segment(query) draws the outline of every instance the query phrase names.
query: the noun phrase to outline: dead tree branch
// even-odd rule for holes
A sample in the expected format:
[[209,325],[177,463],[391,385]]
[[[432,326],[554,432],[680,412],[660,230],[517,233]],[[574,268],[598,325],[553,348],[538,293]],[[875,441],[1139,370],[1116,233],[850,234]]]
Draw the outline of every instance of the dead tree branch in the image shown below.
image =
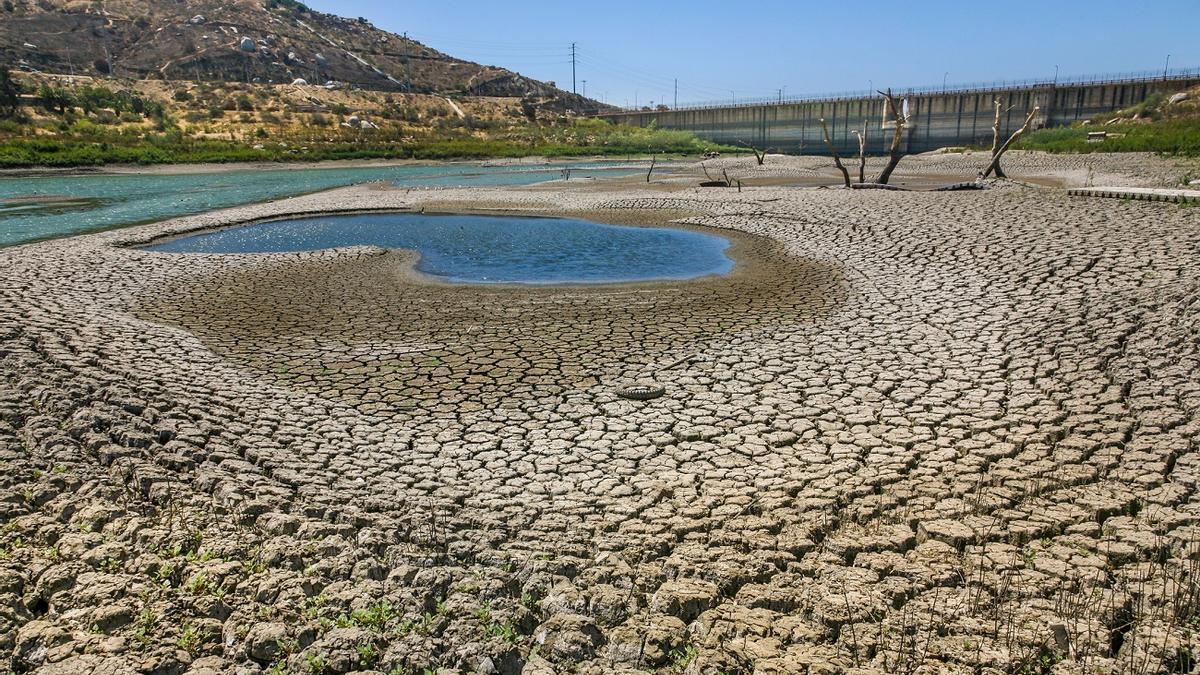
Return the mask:
[[[1002,114],[1011,110],[1013,106],[1011,106],[1007,109],[1003,109],[1003,106],[999,99],[994,99],[995,113],[993,128],[993,142],[990,153],[994,159],[1000,146],[1001,122],[1001,118]],[[996,165],[995,172],[997,177],[1002,178],[1006,177],[999,165]]]
[[858,183],[865,183],[865,168],[866,164],[865,151],[867,141],[868,125],[865,120],[862,131],[855,130],[853,133],[857,136],[859,145],[859,160]]
[[892,140],[889,150],[889,160],[880,174],[876,183],[887,184],[892,173],[898,164],[903,155],[901,148],[903,142],[904,132],[908,125],[908,118],[902,107],[902,103],[898,104],[889,89],[885,92],[881,91],[877,92],[885,98],[885,108],[890,112],[892,120],[895,126]]
[[741,146],[751,150],[755,157],[758,165],[761,166],[765,164],[765,158],[770,149],[765,147],[761,152],[752,145],[743,142]]
[[980,175],[980,179],[985,179],[994,172],[999,176],[1003,175],[999,169],[1001,157],[1021,136],[1029,130],[1034,120],[1040,111],[1040,106],[1035,106],[1030,112],[1021,128],[1015,131],[1005,143],[994,153],[988,166]]
[[844,182],[846,187],[850,187],[851,181],[849,173],[842,163],[839,155],[830,137],[827,125],[825,119],[821,118],[819,122],[822,128],[824,140],[833,157],[836,166],[843,176]]
[[653,155],[651,163],[649,169],[646,176],[646,182],[649,183],[651,182],[651,175],[655,167],[656,163],[657,155]]

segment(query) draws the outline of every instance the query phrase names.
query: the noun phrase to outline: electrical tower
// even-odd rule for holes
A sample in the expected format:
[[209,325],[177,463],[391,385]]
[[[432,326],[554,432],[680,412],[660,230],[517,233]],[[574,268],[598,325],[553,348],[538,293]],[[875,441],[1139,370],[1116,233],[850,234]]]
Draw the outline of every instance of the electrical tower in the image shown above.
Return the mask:
[[576,87],[576,43],[572,42],[571,47],[572,78],[572,93],[577,94]]

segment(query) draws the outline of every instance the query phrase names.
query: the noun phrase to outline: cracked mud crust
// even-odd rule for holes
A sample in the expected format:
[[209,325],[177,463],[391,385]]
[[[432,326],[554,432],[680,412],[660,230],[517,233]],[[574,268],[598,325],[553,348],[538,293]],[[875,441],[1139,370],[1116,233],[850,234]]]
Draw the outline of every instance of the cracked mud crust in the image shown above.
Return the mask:
[[[0,647],[13,670],[52,673],[630,672],[725,673],[881,672],[1159,672],[1189,668],[1200,601],[1200,210],[1165,204],[1082,199],[1010,183],[958,194],[751,187],[743,191],[601,181],[514,188],[412,191],[357,187],[0,251]],[[293,212],[358,208],[466,209],[583,217],[651,226],[675,220],[735,238],[738,270],[727,278],[593,287],[480,287],[433,283],[412,274],[412,255],[369,248],[273,255],[172,255],[130,247],[162,236]],[[1089,158],[1086,168],[1155,183],[1175,169],[1166,160]],[[1008,172],[1031,180],[1063,175],[1060,158],[1018,155]],[[617,387],[648,380],[664,385],[666,395],[646,402],[620,399]],[[949,159],[905,158],[913,175],[946,173]]]

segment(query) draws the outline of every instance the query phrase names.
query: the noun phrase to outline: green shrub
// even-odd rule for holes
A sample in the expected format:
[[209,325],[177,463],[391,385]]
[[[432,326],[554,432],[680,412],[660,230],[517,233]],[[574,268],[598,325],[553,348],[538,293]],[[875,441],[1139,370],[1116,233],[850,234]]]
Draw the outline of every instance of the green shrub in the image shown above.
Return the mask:
[[[1079,126],[1039,130],[1029,134],[1016,145],[1017,149],[1038,150],[1054,153],[1137,152],[1151,152],[1187,156],[1200,156],[1200,119],[1171,119],[1157,122],[1107,125],[1099,129],[1091,126]],[[1108,135],[1103,141],[1089,142],[1087,136],[1089,131],[1104,131]]]

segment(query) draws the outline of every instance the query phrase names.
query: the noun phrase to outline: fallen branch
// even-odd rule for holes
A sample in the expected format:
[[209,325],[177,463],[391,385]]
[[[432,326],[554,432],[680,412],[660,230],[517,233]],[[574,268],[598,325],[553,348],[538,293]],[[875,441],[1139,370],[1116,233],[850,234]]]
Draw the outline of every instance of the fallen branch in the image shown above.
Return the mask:
[[849,186],[853,189],[874,189],[896,191],[909,191],[908,188],[882,183],[867,183],[856,183]]
[[825,118],[820,118],[819,122],[822,128],[824,141],[832,155],[836,166],[843,175],[845,186],[850,188],[851,184],[851,180],[847,170],[842,163],[834,145],[831,140]]
[[1021,128],[1014,132],[1006,142],[994,153],[988,166],[980,175],[980,179],[986,179],[991,173],[996,172],[998,176],[1001,175],[998,170],[1001,157],[1019,137],[1028,131],[1040,110],[1040,106],[1035,106],[1030,112]]

